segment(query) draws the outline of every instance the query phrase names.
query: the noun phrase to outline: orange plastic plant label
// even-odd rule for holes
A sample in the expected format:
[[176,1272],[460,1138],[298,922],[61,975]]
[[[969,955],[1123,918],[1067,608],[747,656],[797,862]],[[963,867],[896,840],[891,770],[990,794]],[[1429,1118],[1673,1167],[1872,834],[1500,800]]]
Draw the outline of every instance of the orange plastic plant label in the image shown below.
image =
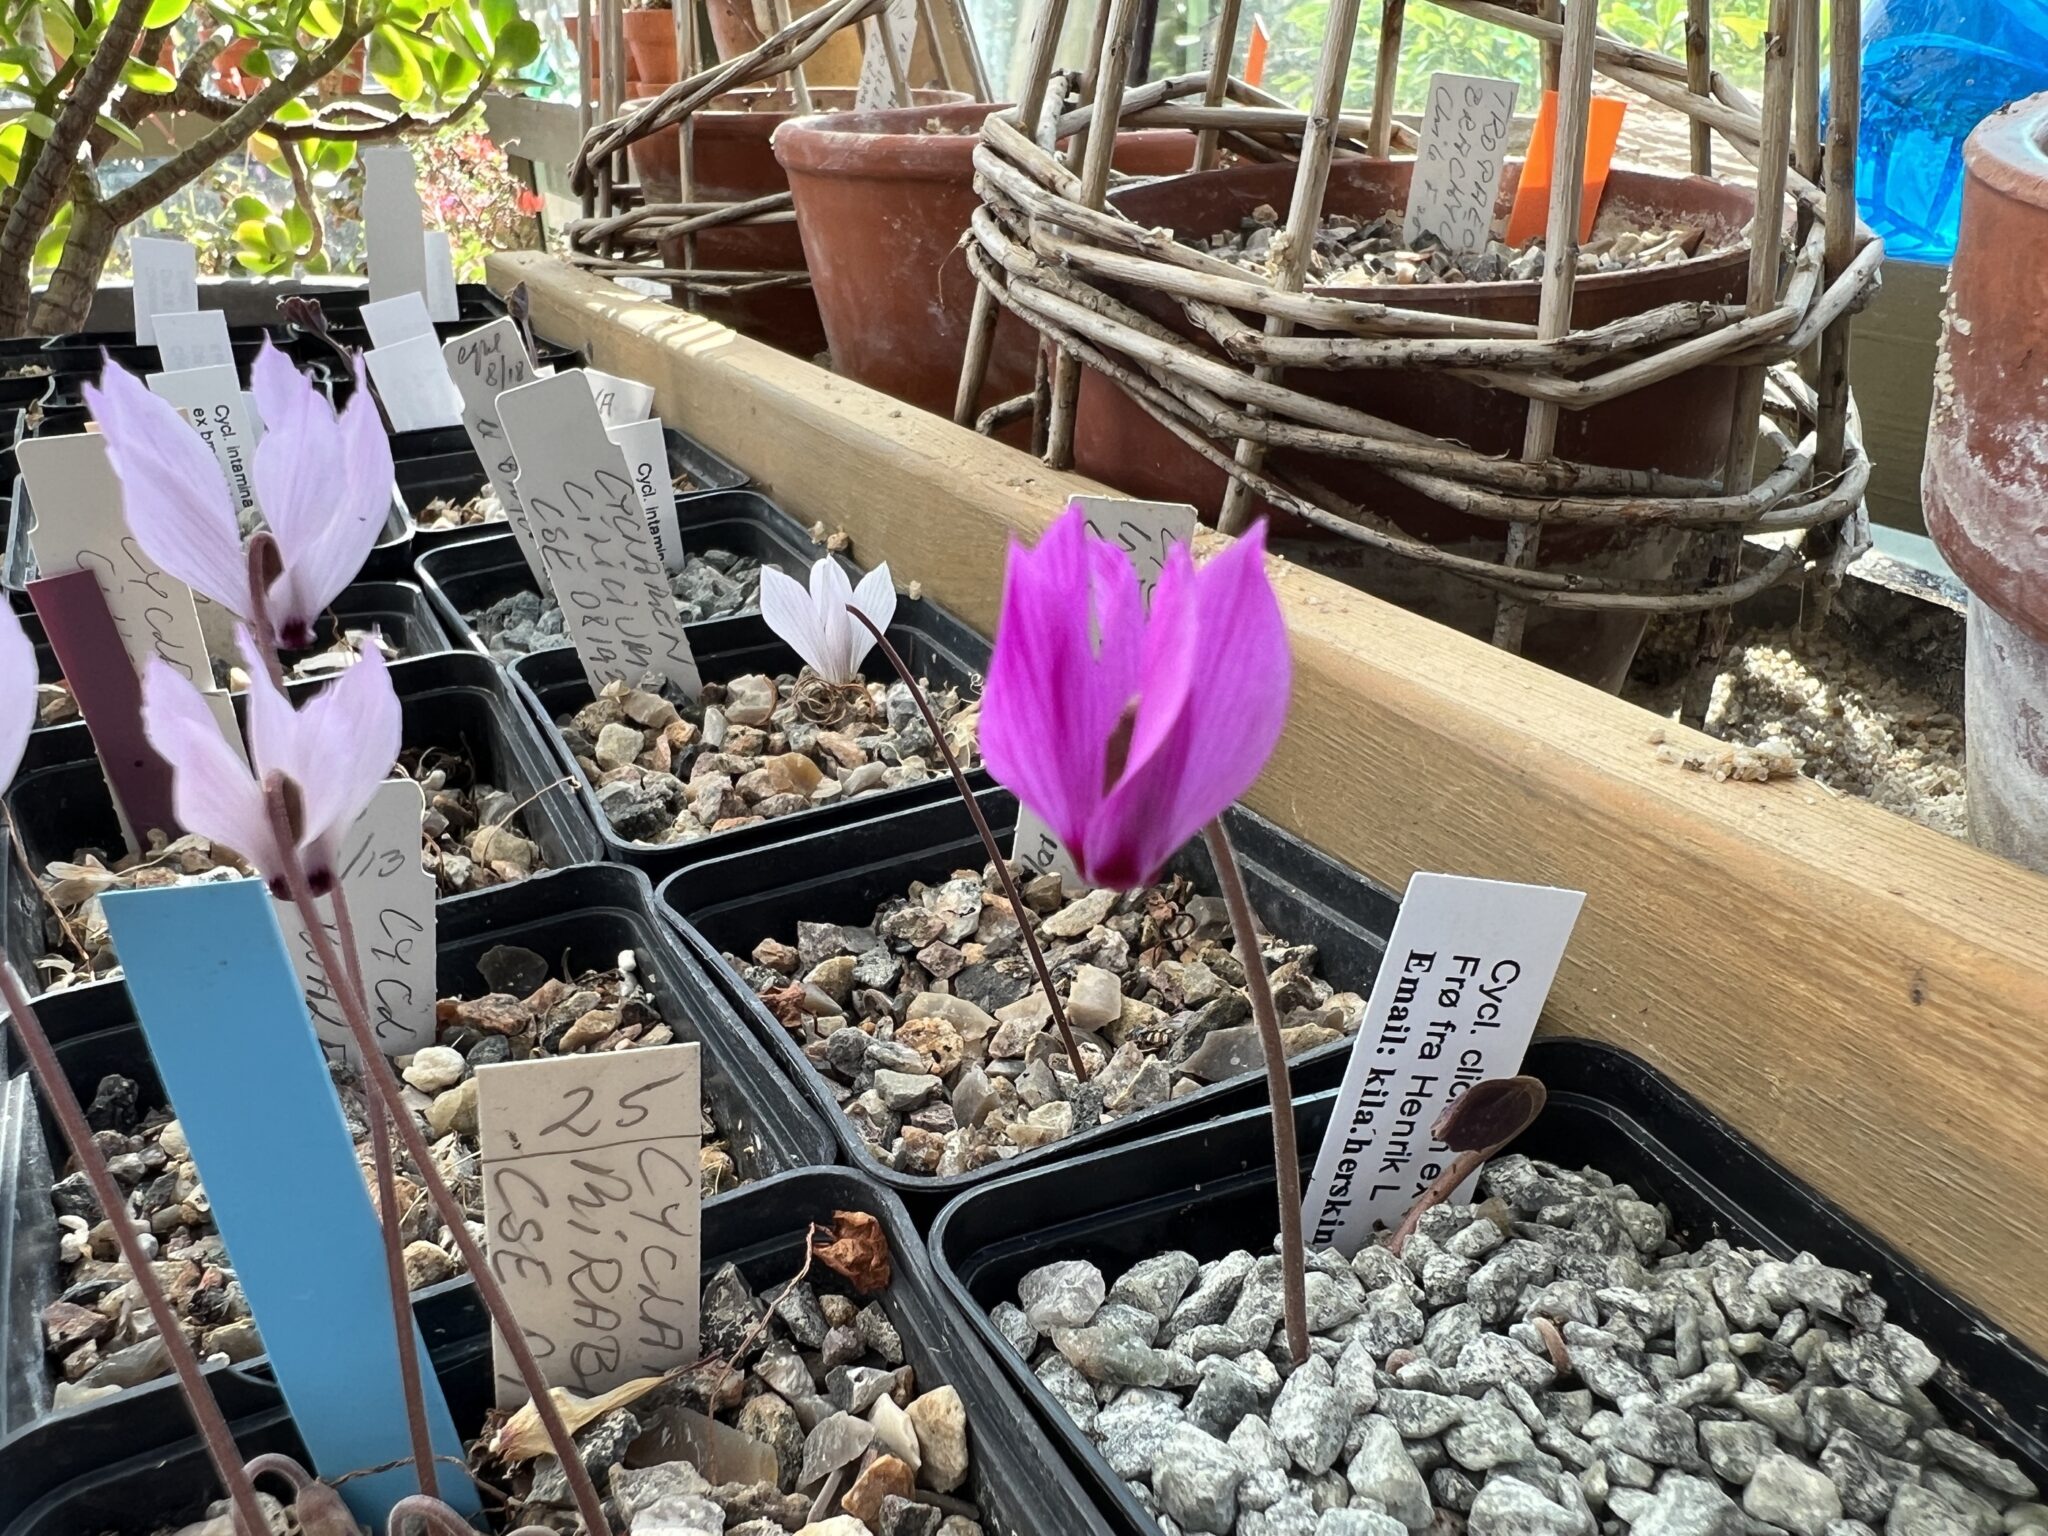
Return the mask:
[[[1505,238],[1508,246],[1518,249],[1545,234],[1555,155],[1557,92],[1545,90],[1533,125],[1527,158],[1511,210]],[[1578,237],[1582,242],[1591,236],[1628,105],[1623,99],[1596,95],[1592,98],[1587,140]]]
[[1256,87],[1262,84],[1269,47],[1269,32],[1262,18],[1254,15],[1248,46],[1244,80],[1250,85]]

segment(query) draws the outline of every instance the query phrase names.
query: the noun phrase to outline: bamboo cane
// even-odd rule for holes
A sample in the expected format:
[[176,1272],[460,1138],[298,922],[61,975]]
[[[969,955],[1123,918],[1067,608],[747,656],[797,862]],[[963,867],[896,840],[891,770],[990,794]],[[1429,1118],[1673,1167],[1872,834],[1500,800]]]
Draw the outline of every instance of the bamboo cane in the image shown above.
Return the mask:
[[[1242,0],[1222,0],[1211,45],[1203,102],[1206,107],[1215,108],[1222,105],[1234,61]],[[1217,130],[1205,128],[1198,135],[1193,170],[1200,172],[1215,168],[1220,153]]]
[[[1687,18],[1684,35],[1688,90],[1704,100],[1710,95],[1712,75],[1712,33],[1711,0],[1687,0]],[[1712,176],[1712,128],[1700,119],[1692,117],[1689,121],[1690,163],[1693,175]]]
[[1405,15],[1406,0],[1383,0],[1377,47],[1374,93],[1371,104],[1367,146],[1367,154],[1374,159],[1386,159],[1390,154],[1393,112]]

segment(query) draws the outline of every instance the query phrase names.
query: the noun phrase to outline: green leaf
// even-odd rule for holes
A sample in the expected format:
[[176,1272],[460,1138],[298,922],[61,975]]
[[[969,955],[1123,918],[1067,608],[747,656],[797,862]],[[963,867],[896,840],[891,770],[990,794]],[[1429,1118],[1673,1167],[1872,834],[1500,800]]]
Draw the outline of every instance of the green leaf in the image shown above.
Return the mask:
[[144,25],[145,29],[167,26],[181,17],[190,6],[191,0],[154,0],[145,17]]
[[487,33],[494,36],[521,19],[517,0],[482,0],[482,14],[483,24]]
[[247,249],[268,250],[268,244],[265,233],[267,224],[267,216],[244,219],[237,224],[235,234],[236,242]]
[[22,113],[18,120],[27,131],[39,138],[47,140],[53,136],[55,131],[55,122],[47,114],[34,110],[29,110]]
[[292,240],[282,220],[269,220],[263,226],[265,244],[272,253],[282,256],[295,254],[296,244]]
[[140,152],[144,147],[138,135],[126,125],[104,114],[99,114],[96,119],[97,125],[117,139]]
[[263,199],[253,194],[245,193],[234,198],[228,209],[229,215],[239,223],[253,221],[260,223],[269,216],[269,206]]
[[318,173],[337,176],[348,169],[355,161],[357,152],[355,144],[344,140],[317,139],[304,142],[302,146],[309,168]]
[[442,53],[436,75],[436,81],[439,92],[444,98],[460,97],[483,72],[480,66],[461,54],[450,51]]
[[303,98],[295,98],[282,104],[273,114],[273,121],[280,124],[295,124],[313,121],[315,114],[311,106]]
[[69,208],[67,203],[65,216],[53,221],[36,244],[32,260],[32,266],[44,268],[54,267],[60,258],[68,237],[70,227]]
[[493,64],[498,71],[509,71],[523,68],[540,54],[541,40],[538,28],[533,22],[521,18],[498,32]]
[[312,222],[302,207],[295,204],[284,211],[282,218],[282,225],[294,251],[300,250],[310,243],[313,231]]
[[371,36],[368,57],[370,72],[375,79],[403,103],[417,100],[424,91],[426,82],[418,62],[403,36],[393,27],[386,25],[377,28]]
[[177,80],[168,70],[132,57],[124,64],[121,74],[122,81],[131,88],[149,94],[168,94],[176,89]]

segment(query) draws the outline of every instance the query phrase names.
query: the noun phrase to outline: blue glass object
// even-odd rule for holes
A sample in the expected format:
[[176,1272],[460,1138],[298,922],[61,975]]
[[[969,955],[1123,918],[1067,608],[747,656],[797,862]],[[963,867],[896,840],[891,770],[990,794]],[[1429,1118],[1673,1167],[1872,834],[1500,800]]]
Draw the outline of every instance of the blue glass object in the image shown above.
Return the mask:
[[1963,144],[1976,124],[2005,104],[2048,89],[2048,0],[1873,0],[1865,6],[1861,131],[1856,190],[1864,219],[1885,239],[1889,256],[1944,263],[1954,255],[1963,185]]

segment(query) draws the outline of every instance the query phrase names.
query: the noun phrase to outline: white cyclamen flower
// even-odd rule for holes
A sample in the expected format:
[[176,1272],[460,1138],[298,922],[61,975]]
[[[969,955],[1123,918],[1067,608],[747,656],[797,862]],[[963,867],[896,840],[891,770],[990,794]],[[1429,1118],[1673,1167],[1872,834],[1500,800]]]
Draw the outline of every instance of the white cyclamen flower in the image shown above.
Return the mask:
[[855,607],[885,632],[895,612],[896,595],[886,562],[867,574],[855,588],[838,563],[829,556],[819,559],[812,568],[808,591],[792,577],[769,565],[761,568],[760,605],[764,621],[821,677],[836,684],[853,681],[874,642],[873,636],[847,612]]

